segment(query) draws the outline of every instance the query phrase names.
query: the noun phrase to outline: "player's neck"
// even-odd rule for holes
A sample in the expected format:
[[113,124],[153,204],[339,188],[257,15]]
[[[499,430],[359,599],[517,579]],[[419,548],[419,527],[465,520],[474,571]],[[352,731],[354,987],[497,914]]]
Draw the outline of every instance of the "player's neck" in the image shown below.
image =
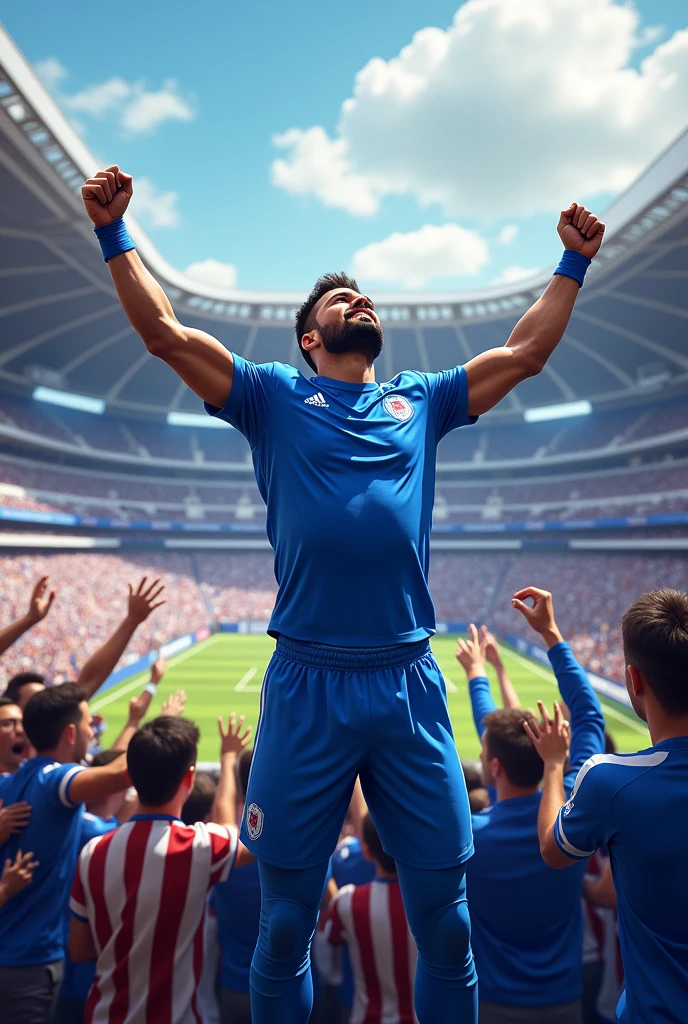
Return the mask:
[[647,724],[653,746],[666,740],[684,737],[688,737],[688,716],[670,717],[661,712],[653,714],[648,710]]
[[355,352],[350,352],[339,354],[334,354],[323,351],[318,353],[317,374],[319,376],[354,384],[375,383],[375,371],[373,363],[369,363],[367,357],[361,353]]
[[511,783],[505,778],[499,778],[496,783],[496,787],[497,802],[510,799],[519,798],[527,796],[531,796],[538,792],[539,786],[529,787],[520,787]]
[[159,816],[167,816],[177,818],[181,818],[181,814],[184,801],[180,798],[176,798],[163,805],[147,805],[140,802],[137,814]]

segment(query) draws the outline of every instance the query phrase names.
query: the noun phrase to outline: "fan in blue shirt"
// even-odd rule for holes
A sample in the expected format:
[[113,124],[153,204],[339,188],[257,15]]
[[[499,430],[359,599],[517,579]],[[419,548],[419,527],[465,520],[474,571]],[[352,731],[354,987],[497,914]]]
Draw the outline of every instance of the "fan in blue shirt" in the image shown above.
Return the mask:
[[[19,849],[32,850],[39,864],[31,884],[0,908],[0,1005],[8,1021],[29,1019],[29,1007],[44,1005],[48,1020],[59,990],[64,952],[64,915],[75,870],[82,824],[82,803],[125,789],[128,784],[125,758],[104,768],[85,768],[80,765],[92,738],[91,715],[82,690],[75,684],[69,683],[40,691],[31,697],[24,710],[23,723],[26,734],[38,754],[23,764],[15,774],[0,776],[0,798],[5,806],[25,800],[32,808],[31,820],[22,834],[13,836],[0,847],[0,858],[14,858]],[[37,966],[50,968],[36,973]]]
[[647,723],[653,746],[635,754],[594,755],[582,766],[567,803],[562,782],[568,735],[559,713],[533,728],[533,740],[545,763],[545,783],[538,824],[542,857],[553,868],[571,867],[574,871],[598,846],[607,846],[616,891],[620,942],[627,984],[616,1011],[618,1024],[685,1024],[688,1004],[688,893],[683,825],[688,816],[688,593],[666,589],[643,594],[625,613],[622,623],[627,688],[635,713]]
[[[475,724],[482,741],[481,759],[487,785],[493,786],[497,800],[489,810],[473,816],[475,854],[467,866],[467,883],[471,909],[472,935],[482,1013],[490,1009],[490,1020],[506,1019],[511,1008],[527,1009],[529,1022],[549,1021],[556,1008],[558,1022],[578,1021],[582,988],[582,918],[581,907],[585,862],[571,875],[563,876],[547,867],[540,856],[537,826],[543,765],[523,727],[524,719],[534,721],[532,714],[514,707],[497,710],[484,671],[480,638],[474,625],[470,641],[460,641],[457,655],[467,672]],[[598,700],[584,672],[558,630],[553,614],[551,594],[529,587],[516,595],[515,604],[545,641],[562,698],[569,709],[571,724],[571,763],[564,783],[570,790],[577,770],[587,758],[604,750],[604,721]]]

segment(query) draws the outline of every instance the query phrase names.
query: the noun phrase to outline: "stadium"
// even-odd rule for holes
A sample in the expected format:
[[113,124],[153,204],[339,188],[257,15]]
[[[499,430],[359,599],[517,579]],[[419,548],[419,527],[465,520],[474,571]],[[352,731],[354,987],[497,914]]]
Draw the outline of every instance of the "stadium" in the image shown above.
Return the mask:
[[[265,633],[277,593],[264,504],[256,486],[249,444],[237,429],[205,415],[202,402],[162,360],[152,358],[127,320],[83,208],[80,187],[97,161],[8,34],[0,27],[0,553],[5,623],[20,619],[35,580],[47,573],[58,597],[49,617],[10,646],[0,662],[0,688],[15,674],[39,668],[54,685],[74,678],[126,615],[128,586],[144,576],[164,583],[166,603],[142,624],[90,706],[104,720],[108,740],[124,728],[132,695],[139,692],[158,656],[167,657],[169,683],[187,691],[187,714],[201,727],[200,761],[218,769],[216,715],[236,711],[257,726],[261,683],[275,643]],[[499,637],[506,667],[526,708],[550,696],[554,678],[545,649],[510,602],[514,592],[530,584],[553,592],[561,632],[589,676],[620,752],[650,746],[646,727],[633,713],[625,687],[620,627],[623,612],[641,590],[686,589],[688,573],[688,129],[603,211],[608,230],[562,340],[540,374],[524,381],[469,431],[451,431],[439,445],[431,551],[430,587],[439,622],[432,648],[445,677],[450,715],[461,758],[477,759],[480,748],[455,643],[471,623],[485,624]],[[552,277],[550,269],[529,279],[467,291],[374,294],[385,337],[377,375],[386,382],[407,368],[430,373],[448,369],[505,342],[522,313],[538,299]],[[129,230],[143,263],[165,290],[179,319],[217,338],[228,349],[255,363],[285,362],[306,372],[292,326],[302,293],[221,290],[197,283],[169,264],[133,218],[126,216]]]

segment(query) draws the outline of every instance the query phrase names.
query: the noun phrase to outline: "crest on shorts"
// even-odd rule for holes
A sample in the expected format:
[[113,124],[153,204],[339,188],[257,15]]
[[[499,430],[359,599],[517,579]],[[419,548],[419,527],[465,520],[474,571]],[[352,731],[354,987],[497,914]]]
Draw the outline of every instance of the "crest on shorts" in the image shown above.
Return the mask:
[[390,394],[383,397],[383,407],[387,413],[396,419],[402,422],[408,421],[413,415],[414,410],[409,401],[403,396],[396,394]]
[[264,811],[253,801],[248,807],[246,813],[246,830],[250,839],[255,841],[259,838],[263,830],[264,818]]

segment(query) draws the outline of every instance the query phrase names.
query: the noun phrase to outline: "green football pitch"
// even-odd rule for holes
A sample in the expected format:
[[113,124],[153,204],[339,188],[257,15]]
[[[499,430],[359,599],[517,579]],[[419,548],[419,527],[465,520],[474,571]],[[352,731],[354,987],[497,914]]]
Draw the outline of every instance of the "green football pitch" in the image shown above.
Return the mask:
[[[247,722],[255,728],[258,716],[261,682],[275,642],[265,635],[218,634],[171,659],[167,672],[148,715],[155,715],[166,695],[176,688],[183,688],[188,696],[186,715],[197,723],[201,730],[200,761],[217,761],[219,754],[217,717],[235,711],[246,716]],[[458,749],[463,759],[477,758],[479,746],[472,720],[464,671],[455,659],[456,635],[441,635],[433,639],[432,646],[447,683],[449,707]],[[547,668],[503,645],[503,659],[524,707],[535,708],[537,699],[542,699],[550,706],[556,695],[553,675]],[[113,742],[126,719],[128,700],[139,693],[148,678],[148,674],[130,679],[95,698],[91,710],[102,715],[108,724],[102,745]],[[607,725],[621,751],[638,750],[650,745],[647,729],[631,713],[615,703],[602,699]],[[498,699],[498,687],[490,669],[493,691]]]

